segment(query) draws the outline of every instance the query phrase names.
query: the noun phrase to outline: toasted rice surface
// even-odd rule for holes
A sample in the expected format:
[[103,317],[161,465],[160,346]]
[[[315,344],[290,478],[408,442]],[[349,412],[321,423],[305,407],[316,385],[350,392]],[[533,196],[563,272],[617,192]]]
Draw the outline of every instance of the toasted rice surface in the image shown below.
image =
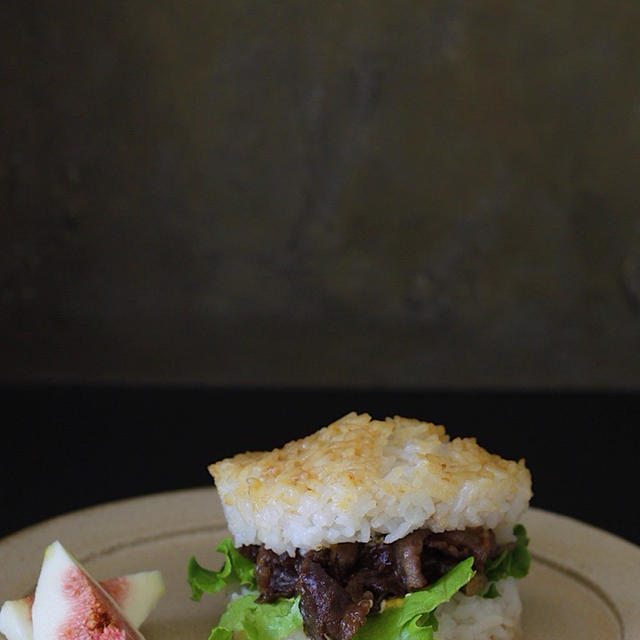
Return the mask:
[[291,442],[274,451],[242,453],[208,466],[216,485],[235,544],[263,544],[278,553],[312,549],[340,542],[357,541],[365,542],[378,535],[391,542],[418,528],[441,531],[482,525],[494,529],[499,538],[508,539],[512,527],[526,509],[531,496],[531,476],[523,461],[510,461],[489,453],[472,438],[449,438],[442,426],[397,416],[375,421],[369,415],[352,412],[308,437]]

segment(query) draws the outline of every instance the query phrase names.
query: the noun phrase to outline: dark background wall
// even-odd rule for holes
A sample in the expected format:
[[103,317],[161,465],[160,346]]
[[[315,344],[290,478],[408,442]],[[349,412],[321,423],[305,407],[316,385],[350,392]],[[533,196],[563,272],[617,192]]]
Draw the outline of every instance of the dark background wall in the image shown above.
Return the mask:
[[0,379],[277,385],[637,387],[640,380],[640,7],[639,3],[426,0],[389,2],[204,1],[54,2],[7,2],[0,25],[2,93],[0,110]]

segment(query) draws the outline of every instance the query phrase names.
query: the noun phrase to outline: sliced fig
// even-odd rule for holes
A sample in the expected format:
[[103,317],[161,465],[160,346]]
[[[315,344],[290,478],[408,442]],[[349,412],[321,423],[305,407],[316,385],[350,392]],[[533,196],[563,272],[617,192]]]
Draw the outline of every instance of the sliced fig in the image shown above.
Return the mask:
[[100,582],[101,586],[107,591],[120,607],[129,621],[136,627],[140,627],[157,604],[165,591],[165,586],[160,570],[150,570],[112,578]]
[[47,547],[35,593],[32,614],[34,640],[145,640],[142,635],[110,595],[62,545],[58,540]]
[[0,610],[0,633],[4,634],[8,640],[33,640],[32,611],[33,595],[16,600],[10,601],[6,601]]
[[[136,627],[140,627],[157,604],[165,591],[165,585],[160,571],[153,570],[113,577],[99,583],[120,607],[130,622]],[[34,597],[33,594],[17,600],[6,601],[0,610],[0,633],[4,634],[8,640],[33,640],[32,611]]]

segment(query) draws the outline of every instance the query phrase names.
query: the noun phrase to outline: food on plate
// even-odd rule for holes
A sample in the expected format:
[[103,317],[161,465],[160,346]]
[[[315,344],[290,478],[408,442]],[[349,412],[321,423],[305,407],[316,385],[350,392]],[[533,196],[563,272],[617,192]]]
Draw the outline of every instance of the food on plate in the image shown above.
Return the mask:
[[47,547],[34,594],[20,599],[5,602],[0,612],[0,631],[10,640],[117,640],[145,640],[138,628],[156,605],[164,593],[165,588],[161,573],[157,571],[148,571],[112,578],[101,583],[97,582],[88,572],[62,545],[58,540]]
[[[151,570],[109,578],[99,583],[120,607],[125,615],[134,626],[139,627],[155,607],[165,591],[165,587],[161,572],[157,570]],[[5,602],[0,609],[0,633],[4,634],[7,640],[33,640],[32,610],[34,593],[22,598]]]
[[210,465],[232,537],[221,542],[217,549],[226,556],[219,572],[202,567],[193,556],[189,561],[188,576],[194,600],[205,594],[226,590],[230,602],[209,639],[287,640],[309,638],[316,640],[388,640],[399,638],[433,640],[508,640],[519,637],[521,606],[516,579],[526,576],[530,562],[527,533],[519,521],[531,500],[531,476],[523,460],[510,461],[487,452],[472,438],[449,438],[442,426],[400,417],[373,420],[368,414],[351,413],[315,433],[270,452],[246,452]]
[[32,612],[33,595],[15,600],[6,601],[0,610],[0,633],[4,634],[7,640],[33,640]]
[[137,629],[127,618],[112,598],[64,548],[57,540],[47,547],[36,588],[32,612],[34,640],[61,640],[70,638],[91,640],[102,639],[141,640],[143,637]]
[[139,628],[156,606],[165,592],[165,585],[160,570],[149,570],[121,576],[113,577],[99,583],[121,608],[126,617],[134,626]]

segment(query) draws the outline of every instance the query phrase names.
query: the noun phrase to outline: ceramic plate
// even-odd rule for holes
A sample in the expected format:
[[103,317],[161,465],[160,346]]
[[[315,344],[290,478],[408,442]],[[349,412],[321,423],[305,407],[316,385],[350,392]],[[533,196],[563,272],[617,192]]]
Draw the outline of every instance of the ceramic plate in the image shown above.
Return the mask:
[[[217,568],[222,557],[213,550],[218,541],[228,534],[216,492],[213,488],[200,488],[147,496],[103,505],[62,516],[16,533],[0,541],[0,602],[24,595],[32,589],[37,579],[44,547],[57,538],[99,579],[147,569],[161,569],[167,586],[166,595],[141,629],[148,640],[206,640],[210,629],[223,608],[222,596],[204,596],[200,603],[192,602],[186,580],[187,559],[194,554],[204,566]],[[569,518],[532,508],[523,520],[530,536],[533,561],[530,574],[520,582],[524,609],[523,620],[525,640],[636,640],[640,638],[640,611],[638,593],[640,586],[640,548],[616,536]]]

